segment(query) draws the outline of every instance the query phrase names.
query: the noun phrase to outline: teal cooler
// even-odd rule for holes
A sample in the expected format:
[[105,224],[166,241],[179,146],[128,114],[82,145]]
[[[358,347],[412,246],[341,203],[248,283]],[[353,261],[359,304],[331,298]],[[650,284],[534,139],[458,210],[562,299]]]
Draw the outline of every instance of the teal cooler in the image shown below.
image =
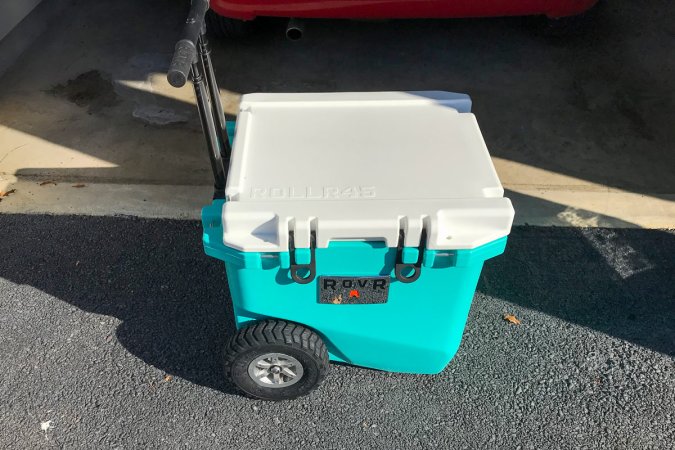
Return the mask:
[[207,255],[224,260],[238,329],[270,319],[280,319],[313,330],[324,341],[330,360],[387,371],[427,374],[439,373],[457,352],[483,262],[503,252],[515,212],[506,198],[466,95],[443,92],[386,92],[376,93],[284,94],[253,94],[242,97],[224,200],[217,200],[203,209],[204,245]]

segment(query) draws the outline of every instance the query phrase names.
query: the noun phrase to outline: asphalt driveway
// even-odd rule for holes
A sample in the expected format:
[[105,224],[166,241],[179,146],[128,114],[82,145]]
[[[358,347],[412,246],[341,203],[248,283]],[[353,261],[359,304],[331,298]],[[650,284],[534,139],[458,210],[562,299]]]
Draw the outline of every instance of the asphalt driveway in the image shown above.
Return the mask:
[[[673,298],[675,234],[665,231],[518,227],[514,229],[506,254],[487,263],[473,304],[461,349],[446,370],[438,376],[414,376],[333,365],[324,385],[310,397],[290,402],[268,403],[240,397],[221,377],[220,350],[231,329],[227,283],[220,263],[202,254],[198,222],[104,217],[0,215],[0,267],[0,400],[0,447],[5,448],[305,448],[671,448],[675,438],[675,302]],[[504,313],[515,314],[523,323],[514,326],[501,319]]]

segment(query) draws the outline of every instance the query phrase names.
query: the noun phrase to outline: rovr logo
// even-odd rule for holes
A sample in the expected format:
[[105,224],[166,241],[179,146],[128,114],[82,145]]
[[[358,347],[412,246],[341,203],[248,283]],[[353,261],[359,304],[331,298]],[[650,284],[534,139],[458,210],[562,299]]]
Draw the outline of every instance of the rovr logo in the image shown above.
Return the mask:
[[[382,290],[386,289],[386,279],[382,278],[330,278],[326,277],[322,279],[323,283],[323,289],[329,289],[333,290],[340,289],[346,289],[351,291],[349,295],[350,297],[354,296],[359,297],[358,291],[352,288],[370,288],[374,290]],[[355,292],[355,296],[351,294]]]
[[338,305],[361,304],[379,304],[387,302],[390,282],[390,277],[386,276],[366,277],[339,277],[321,276],[319,279],[319,303]]

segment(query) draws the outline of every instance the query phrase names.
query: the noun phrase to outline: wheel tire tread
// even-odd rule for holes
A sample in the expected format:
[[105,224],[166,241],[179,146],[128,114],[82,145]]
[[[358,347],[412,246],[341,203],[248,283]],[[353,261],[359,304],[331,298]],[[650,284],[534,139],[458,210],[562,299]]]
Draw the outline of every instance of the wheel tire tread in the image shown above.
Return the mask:
[[260,345],[269,344],[282,344],[301,349],[311,354],[316,358],[319,368],[319,378],[315,386],[318,386],[325,377],[329,364],[328,353],[325,344],[319,335],[310,329],[298,324],[280,320],[264,320],[237,330],[230,338],[225,347],[224,358],[225,374],[229,379],[232,375],[231,367],[237,356]]

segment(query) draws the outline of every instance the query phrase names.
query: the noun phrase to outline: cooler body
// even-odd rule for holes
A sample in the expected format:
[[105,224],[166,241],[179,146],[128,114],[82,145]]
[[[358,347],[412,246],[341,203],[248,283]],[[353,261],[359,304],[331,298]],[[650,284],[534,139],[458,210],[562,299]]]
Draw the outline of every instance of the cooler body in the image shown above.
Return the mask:
[[[383,242],[343,241],[329,244],[328,248],[315,250],[317,277],[312,283],[298,284],[290,278],[288,253],[247,253],[234,250],[218,243],[223,230],[219,224],[222,204],[217,202],[203,210],[205,248],[208,254],[224,261],[235,314],[236,326],[240,328],[250,323],[270,318],[281,319],[301,324],[318,332],[328,347],[331,360],[387,371],[426,374],[438,373],[447,365],[458,349],[478,279],[485,260],[503,253],[507,238],[500,238],[474,249],[452,250],[425,250],[421,276],[412,283],[398,282],[394,277],[396,249],[385,246]],[[387,302],[379,304],[334,304],[318,302],[320,286],[324,276],[364,277],[391,276]]]
[[287,94],[245,94],[238,114],[224,200],[215,200],[202,211],[205,253],[225,262],[237,328],[268,319],[280,319],[305,326],[321,336],[332,360],[387,371],[434,374],[440,372],[457,352],[484,261],[503,252],[515,213],[500,183],[466,95],[444,92],[411,92]]

